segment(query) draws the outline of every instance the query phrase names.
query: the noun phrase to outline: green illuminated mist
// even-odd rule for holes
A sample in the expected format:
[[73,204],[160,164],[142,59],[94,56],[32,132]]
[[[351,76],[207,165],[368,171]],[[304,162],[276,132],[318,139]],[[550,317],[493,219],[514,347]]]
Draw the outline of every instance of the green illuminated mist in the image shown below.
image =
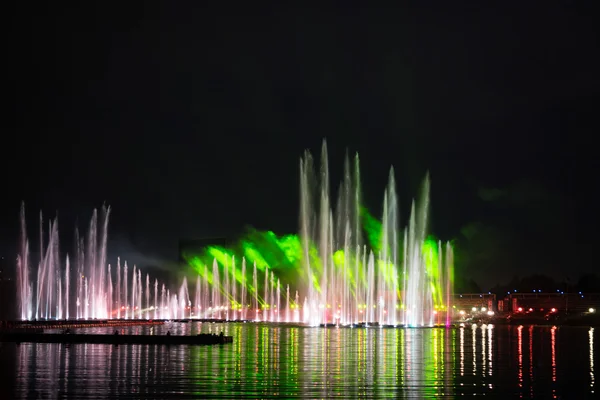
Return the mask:
[[[222,271],[232,268],[232,260],[236,260],[235,266],[236,270],[235,277],[238,282],[248,284],[251,280],[254,263],[259,272],[264,274],[266,270],[273,271],[282,283],[295,287],[297,282],[307,278],[303,266],[304,253],[300,236],[296,234],[292,234],[280,236],[271,231],[260,231],[250,227],[245,233],[234,245],[228,248],[214,245],[209,245],[202,249],[182,249],[182,256],[193,270],[195,274],[202,276],[206,273],[208,280],[212,284],[212,266],[215,259]],[[365,234],[368,239],[369,246],[375,253],[381,249],[381,222],[372,216],[366,208],[361,208],[361,215]],[[321,270],[323,263],[319,256],[317,245],[312,242],[309,253],[310,263],[315,270]],[[343,268],[345,257],[343,249],[338,249],[333,256],[333,263],[339,268]],[[247,265],[246,276],[242,276],[241,265],[241,259],[245,258]],[[262,278],[258,281],[262,283]]]
[[[296,289],[306,277],[303,261],[304,256],[299,235],[293,234],[279,236],[271,231],[261,231],[250,228],[232,247],[225,248],[221,246],[209,245],[202,249],[183,249],[182,255],[195,274],[206,277],[212,285],[212,264],[216,261],[222,274],[232,269],[235,260],[235,278],[238,283],[252,287],[251,279],[254,263],[260,275],[258,290],[262,290],[265,270],[272,271],[282,284]],[[443,304],[442,293],[443,293],[442,278],[439,274],[442,254],[438,240],[430,235],[421,246],[428,275],[432,278],[430,284],[435,295],[435,304]],[[363,206],[361,213],[364,234],[368,241],[370,249],[376,254],[382,247],[381,222],[374,217]],[[355,254],[345,254],[344,249],[338,249],[333,254],[332,264],[340,270],[347,264],[360,266],[358,280],[365,280],[365,266],[361,257],[357,260]],[[384,279],[390,279],[395,267],[400,273],[404,261],[400,259],[397,266],[378,260],[379,270],[384,271]],[[324,262],[319,257],[317,246],[312,242],[309,254],[311,266],[319,271]],[[244,257],[247,263],[246,276],[242,274],[241,261]],[[353,282],[357,279],[355,269],[349,268],[348,273]],[[403,247],[400,241],[399,248]]]

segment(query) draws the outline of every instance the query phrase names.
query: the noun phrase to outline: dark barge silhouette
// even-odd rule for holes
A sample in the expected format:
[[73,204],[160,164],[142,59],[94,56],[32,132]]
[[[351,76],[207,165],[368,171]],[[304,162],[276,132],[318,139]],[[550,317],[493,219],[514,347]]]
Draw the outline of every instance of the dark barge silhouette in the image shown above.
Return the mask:
[[233,337],[229,336],[210,334],[199,334],[194,336],[162,335],[149,335],[101,334],[83,334],[61,333],[56,334],[50,333],[24,332],[8,332],[4,333],[0,333],[0,342],[31,343],[52,343],[75,344],[82,344],[86,343],[93,344],[128,345],[213,345],[231,343],[233,342]]

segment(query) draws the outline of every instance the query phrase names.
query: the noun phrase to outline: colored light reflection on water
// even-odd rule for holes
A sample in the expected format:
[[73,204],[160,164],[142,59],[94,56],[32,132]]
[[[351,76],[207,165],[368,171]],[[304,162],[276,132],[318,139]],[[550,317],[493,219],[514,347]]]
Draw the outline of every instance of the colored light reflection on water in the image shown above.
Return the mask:
[[109,397],[144,398],[204,398],[227,397],[233,398],[306,397],[310,398],[357,397],[422,398],[484,395],[502,398],[588,398],[595,395],[595,347],[598,331],[590,328],[469,325],[453,329],[312,328],[271,324],[210,324],[188,323],[158,327],[126,328],[122,333],[187,334],[224,332],[235,337],[232,345],[208,347],[169,346],[131,346],[36,344],[1,344],[0,353],[4,374],[0,383],[7,398],[104,398]]
[[589,335],[589,352],[590,374],[590,393],[594,393],[595,382],[594,361],[594,328],[590,328],[588,335]]

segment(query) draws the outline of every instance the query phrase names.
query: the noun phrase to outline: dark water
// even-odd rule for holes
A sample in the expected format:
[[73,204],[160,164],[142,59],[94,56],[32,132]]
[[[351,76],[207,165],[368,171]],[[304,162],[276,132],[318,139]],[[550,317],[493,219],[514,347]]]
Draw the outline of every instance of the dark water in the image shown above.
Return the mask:
[[598,328],[480,326],[451,329],[385,329],[313,328],[251,324],[208,324],[190,323],[150,328],[131,328],[135,332],[164,334],[168,328],[173,334],[222,331],[234,337],[234,344],[208,347],[192,346],[133,346],[34,344],[0,344],[0,360],[2,367],[0,398],[157,398],[267,398],[271,397],[340,398],[346,397],[391,398],[448,398],[477,395],[498,398],[550,398],[583,399],[596,397],[595,364]]

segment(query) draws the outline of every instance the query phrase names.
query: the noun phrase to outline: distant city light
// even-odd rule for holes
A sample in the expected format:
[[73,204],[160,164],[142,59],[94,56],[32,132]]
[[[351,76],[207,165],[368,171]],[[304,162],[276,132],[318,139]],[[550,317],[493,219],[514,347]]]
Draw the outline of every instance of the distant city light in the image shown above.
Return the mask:
[[589,308],[589,313],[595,313],[595,309],[593,308]]

